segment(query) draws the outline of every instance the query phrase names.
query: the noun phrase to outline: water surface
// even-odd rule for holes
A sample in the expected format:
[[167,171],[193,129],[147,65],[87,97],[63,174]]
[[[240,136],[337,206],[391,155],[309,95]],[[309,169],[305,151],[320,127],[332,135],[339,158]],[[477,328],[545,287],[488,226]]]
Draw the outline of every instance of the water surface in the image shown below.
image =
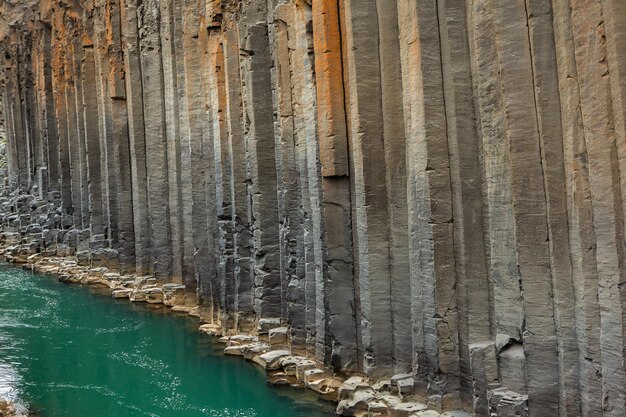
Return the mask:
[[239,358],[225,357],[213,338],[196,333],[198,323],[188,318],[148,311],[147,307],[96,295],[86,288],[60,284],[53,278],[32,273],[0,264],[0,395],[23,400],[42,417],[133,417],[137,416],[182,417],[208,416],[223,417],[316,417],[332,415],[332,406],[317,399],[305,390],[279,389],[267,385],[265,371]]

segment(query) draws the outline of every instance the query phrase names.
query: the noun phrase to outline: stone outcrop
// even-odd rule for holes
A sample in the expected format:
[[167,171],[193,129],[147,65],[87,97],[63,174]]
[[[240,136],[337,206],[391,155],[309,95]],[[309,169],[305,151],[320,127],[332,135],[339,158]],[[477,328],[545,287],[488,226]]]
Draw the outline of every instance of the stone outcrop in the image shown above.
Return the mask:
[[7,141],[5,189],[0,216],[6,259],[31,263],[47,257],[72,257],[76,265],[47,266],[64,280],[111,287],[113,297],[164,305],[202,317],[205,332],[226,336],[226,353],[244,356],[272,371],[275,383],[300,383],[325,394],[336,389],[341,415],[431,415],[459,409],[477,416],[622,416],[626,414],[626,266],[626,3],[622,0],[31,0],[0,3],[2,133]]

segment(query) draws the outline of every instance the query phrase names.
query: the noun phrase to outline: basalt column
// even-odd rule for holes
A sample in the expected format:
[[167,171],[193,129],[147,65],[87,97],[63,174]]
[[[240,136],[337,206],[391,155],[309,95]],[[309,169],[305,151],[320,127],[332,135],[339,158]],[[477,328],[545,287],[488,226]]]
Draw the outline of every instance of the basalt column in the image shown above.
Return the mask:
[[221,2],[207,2],[205,18],[200,23],[200,27],[206,27],[208,31],[200,30],[199,41],[206,46],[201,60],[205,97],[208,104],[207,108],[208,122],[204,139],[207,146],[207,151],[213,147],[214,161],[215,167],[212,174],[211,169],[205,174],[209,180],[214,173],[215,195],[214,211],[208,211],[208,216],[214,216],[217,223],[215,239],[215,247],[219,255],[216,259],[216,278],[219,285],[219,305],[221,305],[221,323],[226,333],[237,329],[237,291],[235,279],[235,231],[233,219],[232,156],[229,141],[226,77],[225,46],[221,30],[223,13]]
[[590,190],[592,201],[593,228],[596,240],[595,249],[598,285],[598,299],[600,310],[600,357],[602,365],[602,377],[603,415],[616,416],[624,413],[624,335],[623,300],[624,294],[618,284],[624,280],[624,220],[621,193],[625,191],[620,186],[620,175],[618,155],[618,145],[613,114],[624,110],[612,107],[610,78],[618,74],[610,74],[607,59],[605,18],[609,16],[600,3],[584,1],[571,1],[571,17],[575,58],[579,84],[580,104],[588,162]]
[[34,32],[33,46],[32,47],[35,52],[31,57],[33,72],[33,102],[30,106],[33,108],[34,122],[33,130],[35,134],[36,146],[36,152],[34,156],[35,166],[35,179],[38,187],[39,197],[43,199],[50,190],[48,170],[47,168],[49,151],[48,144],[48,121],[47,112],[46,81],[50,79],[50,56],[49,52],[50,44],[50,29],[40,22],[38,23]]
[[597,272],[595,264],[595,238],[592,225],[592,203],[589,188],[588,160],[583,134],[582,117],[579,104],[580,98],[574,54],[570,12],[568,1],[563,4],[554,3],[554,26],[558,68],[559,94],[561,105],[561,124],[563,132],[563,149],[567,198],[569,234],[569,242],[572,264],[572,283],[574,287],[576,334],[579,393],[574,392],[575,397],[579,400],[581,416],[601,415],[601,375],[599,371],[601,363],[598,346],[600,322],[597,293]]
[[[63,13],[56,13],[52,36],[53,36],[53,77],[52,88],[55,93],[54,98],[54,104],[58,136],[59,179],[58,180],[61,193],[62,205],[63,214],[70,215],[73,213],[70,174],[70,168],[67,118],[66,113],[67,109],[65,99],[65,91],[66,85],[65,78],[64,51],[65,41],[65,18]],[[63,217],[63,226],[66,227],[71,224]]]
[[324,228],[323,234],[326,246],[326,260],[324,281],[319,284],[323,291],[327,328],[325,336],[325,345],[330,348],[330,364],[349,370],[360,370],[356,338],[355,303],[345,303],[345,296],[354,297],[352,227],[347,125],[345,107],[343,76],[342,43],[338,2],[331,0],[312,3],[312,17],[315,54],[315,64],[319,153],[323,192]]
[[314,92],[310,87],[313,83],[313,62],[308,55],[313,41],[307,28],[311,21],[311,7],[303,4],[283,4],[274,6],[274,20],[269,37],[276,46],[274,57],[277,67],[274,74],[278,98],[276,111],[280,118],[276,132],[277,168],[279,175],[279,211],[281,226],[281,251],[282,318],[292,325],[292,348],[304,352],[308,349],[321,363],[328,359],[326,339],[326,317],[324,305],[325,297],[323,285],[323,259],[320,170],[318,162],[319,154],[317,143],[311,139],[317,137],[315,108],[316,98]]
[[[446,108],[448,148],[450,163],[454,228],[454,247],[457,282],[457,299],[459,334],[459,362],[463,400],[473,402],[477,413],[486,413],[487,406],[486,395],[487,385],[494,376],[481,373],[480,377],[473,372],[478,358],[485,354],[493,352],[490,329],[490,313],[489,304],[484,302],[489,296],[486,260],[484,251],[482,194],[479,180],[481,176],[478,139],[475,128],[476,123],[471,85],[471,68],[469,62],[469,46],[467,42],[467,10],[465,5],[451,1],[439,2],[438,11],[444,93]],[[453,62],[465,62],[454,66]]]
[[4,107],[9,146],[9,158],[8,158],[11,174],[9,182],[15,186],[22,187],[27,186],[29,180],[27,163],[28,161],[25,134],[22,117],[22,111],[20,95],[20,85],[18,61],[18,36],[13,33],[10,48],[5,52],[4,65],[5,76],[4,99]]
[[281,303],[280,262],[276,168],[272,106],[272,92],[270,72],[271,64],[271,57],[265,5],[258,4],[258,8],[245,15],[238,25],[241,52],[240,69],[243,91],[243,107],[245,120],[247,157],[249,221],[252,229],[251,265],[254,279],[254,310],[259,318],[281,318]]
[[241,151],[246,149],[244,121],[242,107],[240,66],[239,61],[240,48],[238,27],[231,22],[231,27],[224,27],[224,51],[225,85],[229,156],[231,165],[230,182],[232,197],[232,204],[231,215],[233,219],[234,233],[234,282],[236,297],[235,303],[237,311],[237,328],[242,331],[252,330],[254,321],[253,300],[254,296],[252,268],[251,263],[251,218],[248,214],[248,199],[247,188],[248,184],[246,170],[246,153]]
[[[96,71],[94,47],[91,36],[86,33],[83,43],[83,60],[82,64],[83,84],[82,88],[84,112],[85,134],[87,161],[90,221],[89,225],[93,241],[97,235],[100,241],[104,238],[104,217],[102,187],[101,149],[100,145],[96,79]],[[50,140],[48,146],[52,146]]]
[[143,90],[143,109],[145,136],[145,145],[148,220],[150,225],[150,272],[160,279],[167,280],[171,275],[171,243],[168,219],[169,215],[168,206],[164,202],[168,201],[167,146],[165,131],[165,110],[163,84],[163,74],[161,54],[161,42],[159,30],[161,21],[158,2],[143,2],[139,11],[140,33],[139,47]]
[[68,280],[119,283],[114,296],[163,304],[199,317],[206,331],[232,337],[228,353],[282,358],[290,350],[285,373],[271,374],[272,381],[298,380],[311,389],[332,391],[345,381],[338,407],[340,414],[403,414],[406,400],[424,402],[434,414],[459,409],[475,416],[623,416],[626,408],[626,9],[622,0],[28,0],[0,2],[0,95],[6,166],[6,178],[0,179],[0,245],[7,260],[73,268]]
[[[174,4],[172,0],[159,2],[161,55],[163,70],[164,105],[165,113],[165,134],[167,146],[167,157],[168,197],[169,219],[164,220],[170,224],[170,245],[172,260],[172,277],[174,281],[180,283],[184,282],[192,295],[195,290],[195,279],[183,279],[183,219],[185,218],[182,214],[182,194],[181,135],[179,113],[180,109],[178,95],[178,64],[176,54],[174,15]],[[195,302],[195,296],[191,295],[189,302]]]
[[67,46],[70,52],[67,57],[66,64],[66,71],[70,77],[66,90],[66,98],[68,110],[68,128],[71,162],[72,194],[74,209],[74,227],[79,231],[88,229],[89,219],[89,206],[86,151],[85,140],[85,131],[82,92],[81,73],[82,51],[82,39],[78,35],[83,32],[83,28],[79,24],[83,17],[79,14],[70,20],[74,28],[69,34],[74,40]]
[[[524,18],[525,8],[524,2],[512,2],[506,7],[498,7],[494,14],[494,25],[496,29],[496,41],[499,45],[498,55],[505,122],[508,128],[505,133],[511,166],[511,190],[515,228],[518,270],[520,274],[526,320],[525,331],[534,337],[524,337],[523,344],[526,361],[526,384],[531,396],[536,391],[530,408],[531,414],[550,409],[554,412],[558,409],[557,396],[556,341],[553,314],[553,306],[549,297],[552,287],[545,277],[550,275],[550,258],[548,240],[545,193],[540,156],[541,151],[537,126],[537,113],[533,87],[532,57],[525,54],[514,59],[508,51],[524,49],[530,51],[529,38],[525,27],[513,25],[511,22]],[[520,85],[528,85],[523,90],[526,94],[520,94]],[[522,142],[517,135],[524,135],[527,139]],[[548,371],[544,373],[538,372],[539,368]]]
[[[301,186],[302,207],[309,220],[305,224],[305,248],[307,283],[307,288],[315,288],[313,299],[311,291],[307,291],[307,305],[315,307],[315,359],[329,366],[332,362],[339,370],[347,360],[338,358],[339,349],[331,350],[332,345],[328,330],[329,315],[327,309],[327,294],[325,290],[325,257],[323,204],[323,190],[320,165],[319,147],[317,137],[316,90],[310,87],[315,83],[314,73],[315,63],[311,53],[314,47],[314,40],[310,29],[312,24],[312,9],[308,4],[295,2],[296,6],[293,10],[293,20],[288,21],[294,50],[291,54],[290,60],[292,77],[292,92],[296,146],[299,150],[298,165],[304,182]],[[300,309],[297,304],[292,309]]]
[[[281,317],[292,324],[292,347],[306,351],[305,343],[307,338],[306,323],[305,293],[308,282],[307,278],[304,229],[307,225],[306,212],[303,208],[302,191],[302,184],[307,177],[302,175],[297,162],[302,154],[302,146],[298,146],[296,142],[294,106],[292,100],[292,69],[290,63],[290,56],[296,44],[289,31],[289,24],[293,18],[293,5],[281,5],[276,11],[276,17],[271,34],[276,45],[275,56],[276,67],[273,73],[277,87],[277,109],[278,121],[276,127],[277,166],[279,191],[278,198],[280,225],[281,298],[287,301],[282,303]],[[311,309],[314,313],[314,303]]]
[[227,123],[226,88],[224,50],[224,45],[219,37],[211,36],[209,40],[209,50],[213,52],[213,59],[209,59],[210,66],[208,70],[212,77],[212,105],[214,122],[212,127],[216,152],[215,162],[216,166],[215,174],[216,192],[216,211],[219,227],[218,245],[220,254],[218,275],[219,281],[223,283],[221,287],[222,304],[224,309],[222,320],[226,329],[235,329],[237,309],[236,304],[236,291],[234,271],[234,224],[232,214],[232,164]]
[[77,101],[78,97],[77,90],[77,83],[80,77],[76,72],[76,65],[75,60],[80,59],[80,55],[76,55],[74,45],[78,33],[82,30],[78,25],[78,20],[79,16],[73,16],[69,15],[66,22],[68,38],[65,41],[72,39],[71,43],[63,45],[66,51],[63,64],[66,83],[64,90],[64,96],[67,121],[67,143],[69,155],[69,173],[73,212],[73,223],[75,228],[82,229],[83,220],[81,191],[81,164],[80,145],[84,140],[82,134],[83,125],[81,125],[82,113],[80,119],[78,114]]
[[558,361],[559,409],[566,413],[576,414],[579,404],[576,388],[579,376],[577,358],[574,301],[574,287],[571,280],[572,268],[570,253],[567,212],[567,200],[564,171],[563,134],[561,123],[561,104],[558,93],[558,75],[556,69],[555,36],[552,24],[552,10],[549,4],[538,2],[528,2],[526,6],[526,14],[529,21],[529,38],[534,85],[541,88],[535,87],[535,103],[537,115],[537,129],[539,136],[544,180],[551,274],[551,284],[553,293],[554,319],[556,328]]
[[[191,150],[192,121],[189,116],[189,97],[187,96],[188,86],[187,78],[188,72],[186,65],[185,45],[189,45],[197,34],[184,32],[189,20],[194,18],[191,11],[187,5],[187,1],[173,1],[171,12],[172,30],[171,34],[173,45],[172,58],[176,67],[175,76],[179,126],[177,143],[179,148],[176,152],[180,152],[180,197],[178,209],[181,220],[181,248],[181,272],[189,294],[197,293],[198,285],[198,275],[194,261],[195,250],[193,216],[193,196]],[[192,113],[199,110],[191,109]],[[189,84],[194,87],[198,84]]]
[[144,112],[142,69],[140,59],[139,30],[140,16],[136,1],[125,1],[121,9],[121,18],[123,37],[123,48],[125,68],[125,83],[127,102],[129,143],[132,177],[135,256],[135,272],[142,275],[151,273],[151,259],[150,252],[151,246],[150,225],[148,209],[148,200],[146,138]]
[[118,259],[122,272],[131,271],[135,269],[134,252],[134,229],[133,222],[130,153],[129,149],[124,66],[122,51],[121,38],[120,3],[115,0],[102,0],[96,3],[95,14],[95,45],[97,56],[97,75],[100,79],[99,97],[100,101],[100,112],[103,124],[101,131],[101,146],[105,149],[103,169],[105,170],[108,205],[108,238],[112,248],[118,252]]
[[358,259],[354,267],[358,269],[359,294],[361,310],[357,313],[360,317],[363,370],[372,376],[383,376],[393,365],[393,340],[389,331],[392,326],[389,240],[387,196],[385,192],[386,174],[384,139],[384,117],[382,108],[383,96],[379,82],[381,75],[379,42],[380,43],[376,2],[367,0],[346,0],[343,7],[346,31],[346,67],[349,83],[346,87],[349,91],[349,99],[346,106],[350,124],[350,155],[353,160],[354,214],[354,238],[358,243]]
[[[208,308],[207,314],[212,321],[216,322],[220,313],[220,288],[222,284],[218,279],[216,260],[216,239],[217,219],[216,214],[215,159],[212,127],[209,118],[212,114],[208,112],[208,79],[203,64],[204,51],[208,50],[208,42],[200,2],[196,0],[186,0],[183,13],[183,61],[187,111],[187,119],[183,122],[188,129],[190,145],[190,177],[192,193],[192,218],[195,271],[200,302]],[[200,36],[200,31],[205,32]]]
[[42,118],[42,122],[45,126],[45,150],[43,158],[48,176],[48,186],[50,191],[58,191],[59,166],[57,125],[55,121],[54,98],[52,92],[52,69],[51,67],[52,61],[51,29],[45,25],[42,25],[40,43],[41,41],[41,55],[39,59],[39,64],[41,76],[41,90],[40,94],[41,106],[43,113]]
[[[399,1],[398,13],[400,20],[400,44],[404,87],[410,92],[405,95],[404,105],[407,127],[407,158],[410,272],[411,276],[411,309],[413,320],[413,351],[416,370],[422,385],[421,389],[425,389],[444,406],[456,404],[459,391],[458,322],[455,288],[455,269],[452,218],[452,198],[449,167],[445,101],[441,86],[443,81],[440,38],[438,29],[436,5],[418,1]],[[440,378],[439,374],[445,374],[446,378]]]

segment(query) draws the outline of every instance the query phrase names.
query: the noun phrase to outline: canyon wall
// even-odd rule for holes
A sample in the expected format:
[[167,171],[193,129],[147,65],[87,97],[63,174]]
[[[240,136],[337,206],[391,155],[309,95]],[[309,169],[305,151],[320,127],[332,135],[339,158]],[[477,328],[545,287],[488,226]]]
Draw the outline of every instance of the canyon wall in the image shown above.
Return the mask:
[[[343,375],[362,374],[376,380],[407,373],[416,392],[437,409],[465,409],[477,416],[501,415],[560,416],[624,416],[626,412],[625,334],[626,328],[625,208],[626,200],[626,1],[617,0],[47,0],[23,2],[18,0],[1,5],[1,61],[3,117],[7,140],[8,194],[32,194],[56,211],[41,217],[35,253],[74,255],[85,262],[185,286],[188,305],[200,304],[204,320],[221,325],[223,334],[264,332],[273,325],[289,325],[291,349]],[[16,228],[32,227],[30,217],[11,220]]]

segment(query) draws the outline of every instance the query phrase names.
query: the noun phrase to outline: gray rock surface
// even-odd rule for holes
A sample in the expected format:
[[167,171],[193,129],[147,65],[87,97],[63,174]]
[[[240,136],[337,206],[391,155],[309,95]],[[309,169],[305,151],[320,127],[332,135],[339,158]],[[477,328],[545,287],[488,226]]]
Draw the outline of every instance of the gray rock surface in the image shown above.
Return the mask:
[[[200,318],[202,332],[222,337],[227,354],[243,356],[272,371],[272,383],[305,386],[338,403],[342,415],[383,415],[567,416],[623,416],[626,412],[626,213],[626,2],[619,0],[30,0],[0,2],[0,247],[6,259],[56,276],[63,282],[97,286],[114,297],[161,305]],[[430,409],[411,409],[411,402]]]

